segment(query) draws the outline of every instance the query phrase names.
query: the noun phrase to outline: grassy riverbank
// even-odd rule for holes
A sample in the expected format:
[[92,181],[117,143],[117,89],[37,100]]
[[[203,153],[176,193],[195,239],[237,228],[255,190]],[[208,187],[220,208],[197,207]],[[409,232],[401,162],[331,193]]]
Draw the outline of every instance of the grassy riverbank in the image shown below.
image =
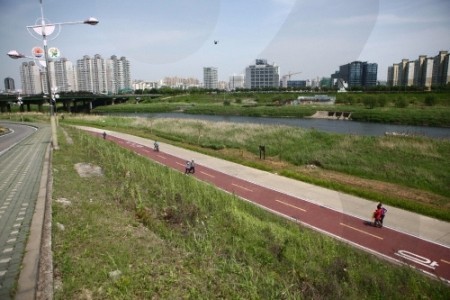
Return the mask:
[[394,124],[446,127],[450,127],[450,91],[432,93],[416,92],[403,93],[399,92],[393,93],[335,93],[330,95],[336,97],[336,105],[291,105],[298,96],[311,96],[315,93],[244,93],[198,94],[175,95],[170,97],[152,98],[146,98],[137,104],[133,97],[128,103],[111,106],[97,107],[94,111],[100,113],[151,113],[181,111],[192,114],[225,115],[230,115],[264,117],[294,117],[301,118],[311,116],[317,111],[339,111],[350,112],[353,120],[367,122],[374,122]]
[[[450,288],[407,267],[396,266],[344,244],[278,217],[201,182],[138,156],[111,143],[65,126],[65,135],[59,130],[60,149],[53,154],[54,187],[53,192],[53,241],[55,281],[55,299],[191,299],[393,299],[449,299]],[[79,119],[66,118],[63,122],[96,123],[112,129],[126,130],[152,135],[161,132],[155,119],[150,127],[141,120],[112,118]],[[100,166],[103,172],[101,176],[80,177],[73,166],[79,163],[89,163],[93,166]],[[207,129],[198,123],[196,132],[205,133]],[[203,134],[191,137],[201,141]]]
[[[71,116],[65,118],[64,123],[81,124],[125,132],[148,138],[161,140],[194,150],[286,176],[330,188],[350,193],[387,204],[444,220],[450,221],[450,141],[417,137],[386,136],[382,137],[371,137],[333,134],[283,126],[248,125],[177,119],[158,119],[126,118],[99,116]],[[266,147],[266,160],[259,160],[259,147],[263,143]]]

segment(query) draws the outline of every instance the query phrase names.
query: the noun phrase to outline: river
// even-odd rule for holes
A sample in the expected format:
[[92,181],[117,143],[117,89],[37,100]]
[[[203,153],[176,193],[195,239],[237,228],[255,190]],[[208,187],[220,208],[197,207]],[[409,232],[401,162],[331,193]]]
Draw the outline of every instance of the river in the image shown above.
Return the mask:
[[345,134],[363,135],[368,136],[381,136],[387,133],[392,133],[410,135],[418,135],[433,138],[437,138],[450,139],[450,128],[429,127],[421,126],[398,125],[364,122],[359,122],[347,120],[339,120],[304,118],[300,119],[296,118],[280,118],[258,117],[236,116],[199,115],[179,113],[157,113],[153,114],[122,114],[120,115],[151,118],[171,118],[188,119],[203,120],[215,122],[247,123],[265,125],[282,125],[298,127],[334,133]]

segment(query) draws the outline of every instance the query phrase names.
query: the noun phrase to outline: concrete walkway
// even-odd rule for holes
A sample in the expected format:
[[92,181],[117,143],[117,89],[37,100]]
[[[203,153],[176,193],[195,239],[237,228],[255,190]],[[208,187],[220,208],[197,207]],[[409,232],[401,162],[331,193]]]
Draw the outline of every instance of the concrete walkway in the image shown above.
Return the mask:
[[[370,220],[372,212],[375,210],[377,203],[358,197],[320,187],[267,172],[240,165],[235,163],[213,157],[167,144],[159,142],[161,151],[174,156],[188,160],[194,159],[197,165],[203,165],[229,175],[308,201],[363,220]],[[396,208],[387,206],[388,212],[384,224],[387,227],[450,248],[450,223],[438,220]],[[77,126],[78,128],[98,133],[106,132],[107,136],[113,136],[143,145],[149,147],[153,147],[154,141],[127,134],[111,131],[81,126]]]

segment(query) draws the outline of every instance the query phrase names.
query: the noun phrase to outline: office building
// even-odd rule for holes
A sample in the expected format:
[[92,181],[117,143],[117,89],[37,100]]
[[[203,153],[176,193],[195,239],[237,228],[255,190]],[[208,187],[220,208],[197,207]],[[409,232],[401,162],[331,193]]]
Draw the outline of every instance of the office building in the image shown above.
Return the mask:
[[[378,65],[375,63],[370,63],[358,61],[355,61],[348,64],[341,65],[339,69],[339,79],[341,79],[348,84],[349,87],[361,87],[376,86],[377,82],[377,73]],[[334,73],[331,77],[336,76]]]
[[203,70],[203,76],[204,88],[207,89],[217,89],[218,87],[218,71],[216,67],[204,67]]
[[246,68],[245,72],[244,87],[247,89],[278,88],[280,85],[280,71],[278,66],[274,64],[268,64],[266,59],[256,59],[255,65],[251,65]]
[[4,82],[5,92],[10,93],[15,91],[15,83],[13,78],[8,77],[4,79]]

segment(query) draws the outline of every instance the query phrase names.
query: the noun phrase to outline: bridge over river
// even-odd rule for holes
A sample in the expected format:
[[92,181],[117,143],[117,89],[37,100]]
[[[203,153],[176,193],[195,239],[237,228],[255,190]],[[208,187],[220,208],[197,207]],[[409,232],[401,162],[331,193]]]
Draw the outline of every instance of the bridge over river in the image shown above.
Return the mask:
[[[99,94],[74,95],[68,94],[61,94],[57,100],[56,98],[56,103],[58,111],[61,110],[68,112],[81,112],[88,113],[96,107],[106,105],[112,105],[125,102],[135,95],[119,95],[111,96]],[[43,111],[50,108],[48,97],[43,95],[25,96],[21,97],[21,104],[19,104],[17,95],[0,95],[0,113],[11,112],[11,105],[20,105],[20,112],[31,111],[36,111],[45,112]],[[37,106],[37,109],[32,109],[32,106]]]

